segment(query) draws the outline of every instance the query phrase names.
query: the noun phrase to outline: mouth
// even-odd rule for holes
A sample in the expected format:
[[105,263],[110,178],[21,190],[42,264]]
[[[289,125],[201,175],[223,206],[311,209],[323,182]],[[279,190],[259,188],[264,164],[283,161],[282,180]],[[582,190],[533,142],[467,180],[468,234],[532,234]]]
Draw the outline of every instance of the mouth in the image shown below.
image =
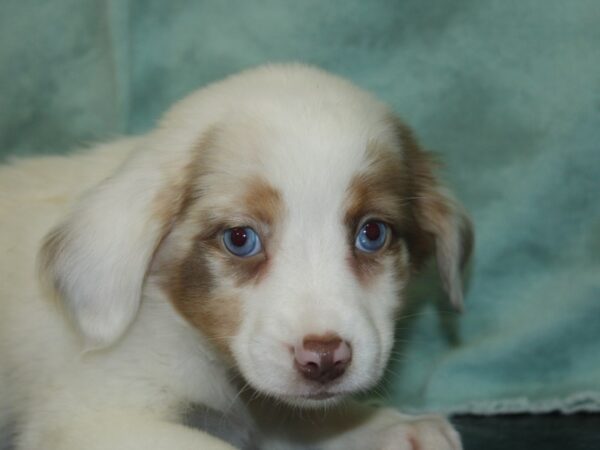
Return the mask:
[[339,402],[348,395],[348,392],[324,390],[319,390],[317,391],[299,394],[287,394],[278,396],[281,400],[294,405],[301,405],[307,407],[320,407],[327,404],[333,404]]
[[324,400],[329,399],[343,395],[339,393],[324,392],[320,392],[318,393],[305,395],[299,396],[299,397],[303,399],[314,400]]
[[279,396],[279,399],[288,404],[294,406],[308,409],[321,408],[331,405],[337,404],[342,401],[345,395],[340,393],[322,392],[317,393],[301,395],[293,395]]

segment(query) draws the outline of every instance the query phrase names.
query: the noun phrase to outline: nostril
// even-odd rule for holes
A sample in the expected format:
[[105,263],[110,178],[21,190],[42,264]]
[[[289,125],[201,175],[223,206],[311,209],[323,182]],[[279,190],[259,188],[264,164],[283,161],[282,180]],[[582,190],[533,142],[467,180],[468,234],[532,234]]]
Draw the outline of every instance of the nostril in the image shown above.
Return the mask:
[[302,365],[314,365],[318,367],[320,363],[320,356],[319,352],[313,350],[307,349],[305,346],[295,347],[295,358],[298,363]]
[[299,363],[296,359],[295,364],[296,369],[306,378],[312,380],[317,380],[321,376],[321,372],[320,367],[317,363],[313,362],[309,362],[304,364]]
[[352,355],[352,350],[349,343],[342,341],[339,346],[335,349],[333,358],[336,365],[347,365],[351,361]]

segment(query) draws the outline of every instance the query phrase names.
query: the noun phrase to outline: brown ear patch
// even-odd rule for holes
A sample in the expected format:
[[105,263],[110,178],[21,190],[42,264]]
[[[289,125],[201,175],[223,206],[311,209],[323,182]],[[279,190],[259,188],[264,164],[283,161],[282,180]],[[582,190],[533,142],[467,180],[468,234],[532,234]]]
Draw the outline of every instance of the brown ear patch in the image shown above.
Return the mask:
[[464,265],[471,255],[474,239],[473,229],[469,219],[461,205],[441,186],[435,175],[441,164],[432,154],[421,149],[409,128],[396,119],[394,121],[402,147],[406,155],[407,170],[410,174],[410,193],[413,204],[412,210],[414,215],[415,223],[412,247],[413,258],[418,267],[435,251],[435,238],[451,233],[449,228],[457,228],[461,245],[460,266]]
[[402,149],[406,170],[406,202],[408,206],[407,211],[407,225],[405,229],[406,241],[411,257],[411,263],[413,270],[419,270],[435,251],[435,235],[433,230],[423,226],[425,216],[440,219],[450,212],[448,206],[436,196],[432,195],[438,186],[434,173],[440,165],[431,153],[422,150],[411,130],[396,118],[392,119]]
[[461,269],[468,260],[472,251],[474,239],[473,226],[464,208],[438,181],[435,175],[435,170],[438,165],[431,155],[421,149],[409,129],[397,120],[392,119],[401,145],[405,153],[405,159],[410,182],[409,186],[411,203],[412,226],[408,228],[408,243],[411,253],[411,258],[417,268],[435,251],[438,269],[442,283],[452,303],[457,309],[461,308],[463,294],[462,292]]

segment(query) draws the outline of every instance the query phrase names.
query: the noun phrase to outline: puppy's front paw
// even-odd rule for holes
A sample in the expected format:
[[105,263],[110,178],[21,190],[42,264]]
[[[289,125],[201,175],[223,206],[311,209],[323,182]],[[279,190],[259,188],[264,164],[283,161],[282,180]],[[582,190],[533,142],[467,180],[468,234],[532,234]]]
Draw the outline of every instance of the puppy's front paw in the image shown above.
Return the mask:
[[460,436],[454,428],[445,418],[436,416],[425,416],[408,419],[404,419],[382,431],[383,440],[381,450],[462,450]]

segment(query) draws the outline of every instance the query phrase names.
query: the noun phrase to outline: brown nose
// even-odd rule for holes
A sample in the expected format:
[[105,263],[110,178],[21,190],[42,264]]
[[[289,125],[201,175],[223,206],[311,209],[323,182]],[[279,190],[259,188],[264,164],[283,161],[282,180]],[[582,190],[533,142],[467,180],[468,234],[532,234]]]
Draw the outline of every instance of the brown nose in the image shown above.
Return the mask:
[[301,373],[304,378],[324,384],[333,380],[341,376],[345,371],[351,361],[352,353],[350,345],[338,336],[331,334],[319,336],[311,335],[305,336],[302,345],[295,348],[295,367]]

